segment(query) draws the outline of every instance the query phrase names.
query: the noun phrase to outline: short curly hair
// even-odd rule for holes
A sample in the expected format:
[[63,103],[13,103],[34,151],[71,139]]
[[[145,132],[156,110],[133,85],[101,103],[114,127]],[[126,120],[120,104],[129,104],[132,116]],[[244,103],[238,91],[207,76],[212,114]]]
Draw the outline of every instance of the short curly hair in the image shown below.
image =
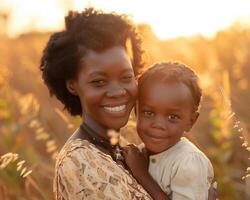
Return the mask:
[[172,81],[177,82],[175,81],[180,82],[184,84],[188,87],[191,92],[193,98],[194,106],[194,110],[195,112],[199,110],[200,103],[202,95],[202,90],[200,86],[199,85],[199,79],[195,72],[189,67],[184,64],[177,62],[160,62],[162,63],[158,63],[154,64],[148,69],[139,77],[138,82],[139,91],[141,90],[140,89],[143,85],[148,80],[152,81],[152,78],[156,79],[157,81],[172,82]]
[[[73,95],[67,90],[66,81],[76,78],[79,71],[80,63],[84,58],[88,50],[92,50],[96,52],[102,52],[115,46],[121,46],[133,55],[130,55],[135,75],[137,75],[140,70],[143,66],[142,57],[141,39],[136,29],[136,27],[129,19],[128,15],[119,15],[115,13],[104,13],[103,11],[92,8],[88,8],[81,12],[70,11],[68,15],[65,19],[66,30],[52,34],[43,52],[40,64],[40,69],[42,72],[42,77],[49,90],[51,95],[55,95],[59,101],[63,103],[65,109],[72,115],[82,115],[82,110],[79,97]],[[128,40],[130,45],[131,49],[128,49]]]

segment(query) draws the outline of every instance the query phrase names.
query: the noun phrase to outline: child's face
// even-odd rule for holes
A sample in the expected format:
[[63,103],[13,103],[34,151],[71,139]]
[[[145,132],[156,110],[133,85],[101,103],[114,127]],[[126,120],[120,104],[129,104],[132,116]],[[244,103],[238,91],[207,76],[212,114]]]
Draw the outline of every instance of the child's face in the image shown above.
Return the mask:
[[138,133],[142,140],[145,144],[147,149],[152,153],[159,153],[169,148],[177,143],[180,139],[185,131],[189,131],[192,126],[197,118],[197,113],[193,113],[193,101],[190,90],[187,86],[182,83],[176,82],[172,82],[168,83],[155,80],[151,81],[147,80],[143,84],[139,91],[138,115],[137,122],[137,129]]

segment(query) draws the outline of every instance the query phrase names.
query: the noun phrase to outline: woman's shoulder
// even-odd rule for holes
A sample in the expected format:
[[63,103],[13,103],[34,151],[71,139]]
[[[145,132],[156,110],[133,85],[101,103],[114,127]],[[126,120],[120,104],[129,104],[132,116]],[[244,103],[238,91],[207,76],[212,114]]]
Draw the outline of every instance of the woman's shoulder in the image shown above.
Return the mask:
[[65,160],[70,159],[77,159],[83,156],[92,149],[91,145],[87,140],[77,139],[69,139],[64,145],[58,154],[56,158],[56,168],[63,164]]

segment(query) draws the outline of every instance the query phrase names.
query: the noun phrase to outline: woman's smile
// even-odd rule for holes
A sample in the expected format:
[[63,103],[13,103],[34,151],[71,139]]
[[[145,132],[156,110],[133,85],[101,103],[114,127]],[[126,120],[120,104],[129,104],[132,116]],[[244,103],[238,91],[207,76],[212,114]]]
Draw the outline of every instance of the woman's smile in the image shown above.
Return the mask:
[[106,112],[118,114],[116,113],[125,113],[126,111],[126,105],[121,105],[117,106],[104,106],[104,109]]

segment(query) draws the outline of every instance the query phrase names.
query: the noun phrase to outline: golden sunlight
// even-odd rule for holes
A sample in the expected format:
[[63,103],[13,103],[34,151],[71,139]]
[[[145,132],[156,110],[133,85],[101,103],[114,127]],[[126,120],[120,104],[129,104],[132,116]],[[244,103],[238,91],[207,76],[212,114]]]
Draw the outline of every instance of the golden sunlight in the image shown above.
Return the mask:
[[239,22],[244,20],[244,25],[250,25],[250,12],[246,9],[250,7],[250,1],[244,0],[237,0],[228,1],[224,0],[218,1],[212,0],[208,1],[194,0],[185,1],[179,0],[171,1],[153,0],[155,1],[129,0],[101,0],[25,0],[21,1],[15,0],[1,0],[0,12],[6,9],[10,11],[9,23],[7,32],[10,36],[14,36],[24,32],[35,31],[54,31],[62,28],[64,15],[71,9],[79,10],[79,11],[88,6],[92,6],[101,9],[109,11],[114,11],[118,13],[126,13],[132,16],[132,19],[137,23],[147,23],[152,26],[153,29],[157,36],[163,39],[184,36],[188,36],[197,34],[201,34],[210,37],[214,35],[219,30],[229,26],[236,21]]

